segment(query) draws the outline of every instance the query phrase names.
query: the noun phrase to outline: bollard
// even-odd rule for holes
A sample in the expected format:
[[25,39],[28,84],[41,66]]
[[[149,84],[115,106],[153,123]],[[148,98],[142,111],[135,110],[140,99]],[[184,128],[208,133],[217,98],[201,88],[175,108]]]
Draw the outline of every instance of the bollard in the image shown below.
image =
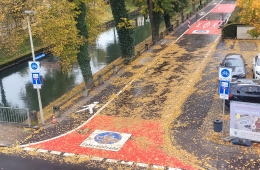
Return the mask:
[[98,75],[99,79],[98,78],[99,85],[103,84],[104,82],[102,76],[103,75]]
[[169,31],[173,31],[174,29],[174,25],[172,24],[169,29]]
[[145,50],[148,50],[149,46],[148,44],[145,44]]
[[117,74],[118,70],[117,67],[118,66],[114,64],[113,67],[113,73],[116,74]]
[[160,39],[163,39],[163,32],[161,32],[160,35]]
[[179,26],[179,20],[176,20],[176,27]]
[[214,132],[221,132],[222,131],[222,127],[223,123],[221,120],[215,120],[213,121],[214,125]]
[[86,88],[88,87],[83,87],[82,91],[82,95],[83,97],[87,97],[89,93],[89,89]]
[[137,55],[140,56],[141,54],[141,52],[139,51],[137,51]]
[[31,110],[29,117],[30,115],[30,126],[38,126],[39,122],[38,124],[38,115],[36,111],[34,109],[32,112]]
[[53,107],[53,112],[55,116],[56,117],[60,117],[60,106],[56,105],[54,106]]

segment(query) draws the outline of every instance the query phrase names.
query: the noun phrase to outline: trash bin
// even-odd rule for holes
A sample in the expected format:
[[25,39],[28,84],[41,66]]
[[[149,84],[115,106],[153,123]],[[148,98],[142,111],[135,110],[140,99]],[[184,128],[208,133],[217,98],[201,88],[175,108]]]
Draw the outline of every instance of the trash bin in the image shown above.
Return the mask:
[[221,132],[222,130],[222,126],[223,122],[220,120],[215,120],[213,121],[214,125],[214,132]]
[[56,117],[60,117],[60,106],[56,106],[58,105],[54,106],[53,107],[53,112],[55,116]]
[[38,115],[36,111],[34,109],[32,112],[31,110],[29,117],[30,115],[30,125],[33,126],[38,126]]

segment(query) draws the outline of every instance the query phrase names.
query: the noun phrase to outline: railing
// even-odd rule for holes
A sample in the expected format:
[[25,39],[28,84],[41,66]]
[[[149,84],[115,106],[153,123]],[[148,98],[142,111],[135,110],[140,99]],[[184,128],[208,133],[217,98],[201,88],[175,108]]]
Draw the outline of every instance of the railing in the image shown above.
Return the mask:
[[0,122],[17,123],[17,124],[26,125],[30,126],[30,120],[29,113],[29,109],[14,108],[8,107],[0,107]]

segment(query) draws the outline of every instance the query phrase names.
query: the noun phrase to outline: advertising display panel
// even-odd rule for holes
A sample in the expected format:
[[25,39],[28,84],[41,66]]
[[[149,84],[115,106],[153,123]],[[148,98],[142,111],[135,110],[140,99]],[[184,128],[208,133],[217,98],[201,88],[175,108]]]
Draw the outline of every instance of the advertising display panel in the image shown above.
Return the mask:
[[256,141],[260,142],[260,104],[249,103],[243,102],[239,102],[231,101],[230,104],[230,136],[244,139],[248,139],[252,141]]

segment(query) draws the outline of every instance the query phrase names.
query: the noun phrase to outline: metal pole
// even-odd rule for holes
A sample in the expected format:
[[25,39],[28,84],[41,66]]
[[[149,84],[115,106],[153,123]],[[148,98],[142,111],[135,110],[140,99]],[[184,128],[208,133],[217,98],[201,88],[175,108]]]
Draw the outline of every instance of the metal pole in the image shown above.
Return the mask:
[[[32,53],[33,61],[35,61],[35,56],[33,44],[32,35],[31,31],[30,22],[29,15],[30,11],[25,11],[26,15],[27,15],[28,27],[30,39],[31,49]],[[37,89],[38,100],[40,112],[40,114],[42,125],[44,125],[44,121],[43,112],[41,98],[40,91],[37,87],[36,91]],[[35,13],[31,11],[32,14]]]
[[225,99],[223,99],[223,113],[222,120],[223,118],[222,123],[222,140],[224,137],[223,138],[224,135],[224,117],[225,103]]

